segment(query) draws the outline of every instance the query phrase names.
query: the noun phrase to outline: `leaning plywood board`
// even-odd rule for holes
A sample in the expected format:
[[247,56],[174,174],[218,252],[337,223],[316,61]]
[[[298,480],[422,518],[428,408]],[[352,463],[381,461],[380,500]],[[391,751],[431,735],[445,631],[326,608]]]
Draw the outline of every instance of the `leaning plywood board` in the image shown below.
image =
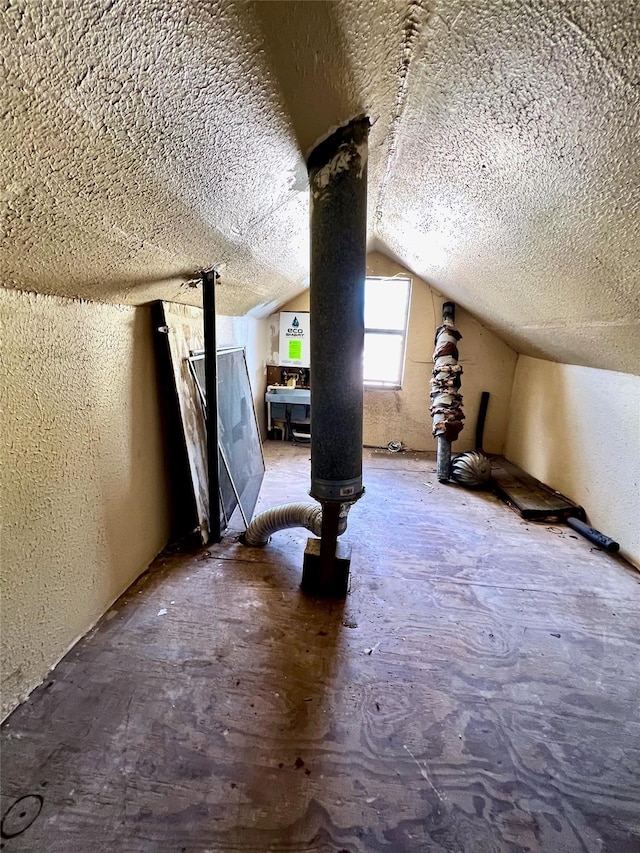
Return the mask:
[[578,516],[583,516],[583,511],[567,498],[502,457],[492,458],[492,477],[495,490],[498,496],[517,509],[523,518],[531,519],[552,517],[565,518],[569,515]]
[[203,544],[207,544],[209,537],[209,505],[207,471],[206,425],[195,382],[188,363],[189,353],[204,349],[203,314],[201,309],[175,303],[163,302],[164,322],[167,331],[177,398],[183,427],[200,533]]

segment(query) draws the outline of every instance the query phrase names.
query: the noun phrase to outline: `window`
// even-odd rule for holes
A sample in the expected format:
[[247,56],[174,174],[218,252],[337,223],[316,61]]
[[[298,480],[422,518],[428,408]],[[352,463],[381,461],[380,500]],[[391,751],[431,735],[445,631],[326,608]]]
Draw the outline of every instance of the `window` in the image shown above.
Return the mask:
[[399,389],[402,384],[404,366],[411,286],[409,278],[367,278],[365,282],[365,331],[364,354],[364,384],[369,387]]

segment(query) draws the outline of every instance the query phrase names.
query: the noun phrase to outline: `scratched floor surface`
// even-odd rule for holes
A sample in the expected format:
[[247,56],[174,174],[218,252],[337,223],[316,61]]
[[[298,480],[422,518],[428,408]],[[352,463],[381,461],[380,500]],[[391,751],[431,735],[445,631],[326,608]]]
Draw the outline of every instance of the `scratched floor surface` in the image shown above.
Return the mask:
[[[3,727],[2,812],[24,797],[4,821],[3,853],[100,853],[215,853],[424,851],[438,853],[640,853],[640,574],[561,527],[526,523],[491,496],[437,484],[432,456],[366,451],[366,497],[352,510],[347,537],[353,547],[351,591],[345,604],[304,599],[298,588],[306,532],[281,531],[266,549],[245,549],[229,534],[220,545],[193,554],[162,556]],[[259,506],[307,498],[309,450],[278,442],[267,446],[268,471]],[[14,833],[41,805],[39,815],[24,832]]]

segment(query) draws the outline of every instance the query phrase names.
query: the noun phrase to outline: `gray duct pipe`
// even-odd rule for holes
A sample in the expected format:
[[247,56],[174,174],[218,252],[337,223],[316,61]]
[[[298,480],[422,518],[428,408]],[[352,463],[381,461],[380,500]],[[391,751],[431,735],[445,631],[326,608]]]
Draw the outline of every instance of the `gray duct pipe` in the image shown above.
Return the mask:
[[363,387],[362,364],[364,340],[364,284],[366,264],[367,146],[369,120],[364,118],[353,121],[336,131],[313,150],[308,160],[312,207],[311,216],[310,330],[311,336],[311,387],[313,422],[311,441],[311,495],[322,503],[354,501],[362,495],[362,443]]
[[364,336],[364,284],[366,269],[367,168],[369,120],[359,118],[338,129],[311,152],[307,163],[311,195],[311,263],[310,286],[311,390],[313,424],[311,438],[311,496],[321,502],[323,509],[319,560],[305,558],[302,587],[313,595],[346,596],[349,560],[336,560],[340,505],[357,501],[364,491],[362,482],[363,358]]
[[312,432],[311,437],[311,496],[321,503],[322,509],[298,504],[277,507],[262,514],[252,521],[241,540],[248,545],[265,545],[270,535],[286,527],[303,526],[320,536],[320,545],[314,540],[308,540],[303,569],[302,587],[309,594],[343,598],[347,591],[350,555],[346,547],[338,546],[337,537],[345,530],[348,509],[364,492],[362,481],[363,359],[364,337],[364,286],[366,267],[367,168],[369,120],[360,118],[337,130],[312,151],[307,162],[311,194],[311,266],[310,287]]

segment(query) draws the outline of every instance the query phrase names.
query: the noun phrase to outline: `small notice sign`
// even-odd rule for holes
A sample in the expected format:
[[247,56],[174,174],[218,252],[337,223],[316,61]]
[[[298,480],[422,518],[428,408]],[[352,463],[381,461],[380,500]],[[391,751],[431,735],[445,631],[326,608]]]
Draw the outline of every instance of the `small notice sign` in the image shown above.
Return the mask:
[[288,358],[293,361],[300,360],[302,355],[302,340],[289,340],[289,349]]
[[309,349],[309,312],[280,312],[279,359],[278,363],[283,366],[309,367],[310,356]]

